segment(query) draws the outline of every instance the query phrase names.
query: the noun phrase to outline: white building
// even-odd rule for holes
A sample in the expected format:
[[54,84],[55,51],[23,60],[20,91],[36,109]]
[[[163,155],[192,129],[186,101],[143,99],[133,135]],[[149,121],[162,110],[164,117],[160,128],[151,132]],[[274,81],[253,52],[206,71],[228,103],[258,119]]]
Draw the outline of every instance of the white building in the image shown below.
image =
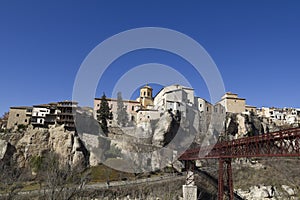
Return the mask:
[[194,89],[186,87],[179,85],[172,85],[170,86],[164,87],[154,98],[154,106],[159,112],[163,112],[169,110],[175,113],[178,111],[182,112],[185,111],[185,107],[186,105],[190,105],[190,106],[194,105]]
[[55,124],[58,116],[59,111],[57,108],[57,103],[50,103],[48,104],[34,105],[32,109],[31,124],[34,126],[46,126],[51,124]]
[[32,110],[32,114],[31,123],[33,126],[43,126],[45,122],[46,115],[50,113],[50,109],[48,109],[46,105],[34,105]]
[[197,107],[198,110],[203,113],[211,113],[213,109],[213,105],[209,102],[204,99],[199,97],[195,97],[195,103]]

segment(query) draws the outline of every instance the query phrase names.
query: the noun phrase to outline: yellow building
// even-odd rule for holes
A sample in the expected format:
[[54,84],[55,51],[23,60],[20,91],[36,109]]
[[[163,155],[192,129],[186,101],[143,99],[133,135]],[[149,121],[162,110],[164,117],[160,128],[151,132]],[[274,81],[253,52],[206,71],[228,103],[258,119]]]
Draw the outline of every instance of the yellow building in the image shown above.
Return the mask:
[[225,107],[226,112],[235,113],[241,113],[245,112],[246,108],[246,99],[238,97],[238,95],[230,92],[227,92],[218,103]]
[[139,101],[143,109],[144,108],[148,108],[149,106],[153,106],[153,99],[152,94],[153,90],[150,86],[146,85],[140,89],[140,97],[136,100]]

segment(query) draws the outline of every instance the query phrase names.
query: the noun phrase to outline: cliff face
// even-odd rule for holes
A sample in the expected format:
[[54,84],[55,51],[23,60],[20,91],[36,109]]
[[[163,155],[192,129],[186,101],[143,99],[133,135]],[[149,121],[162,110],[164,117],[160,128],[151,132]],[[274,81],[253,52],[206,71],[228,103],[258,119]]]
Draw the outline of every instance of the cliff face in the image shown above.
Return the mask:
[[[266,119],[249,114],[238,114],[226,113],[228,114],[213,113],[210,115],[200,113],[191,108],[187,107],[186,115],[180,118],[169,112],[162,113],[160,120],[138,126],[139,127],[111,128],[108,137],[101,135],[96,135],[98,128],[96,123],[91,125],[93,131],[89,130],[82,130],[82,136],[78,136],[73,132],[66,131],[63,126],[51,127],[47,129],[29,127],[23,132],[16,132],[1,136],[4,140],[0,140],[0,163],[8,163],[11,158],[17,163],[18,167],[29,167],[31,158],[37,156],[41,156],[50,151],[54,152],[60,157],[61,162],[69,164],[70,166],[79,165],[85,166],[89,165],[96,165],[101,162],[113,168],[134,173],[159,169],[165,166],[172,166],[180,171],[183,166],[177,161],[178,151],[182,151],[190,145],[207,145],[215,143],[218,139],[219,134],[225,133],[232,139],[256,135],[279,130],[281,128],[274,124],[270,124]],[[250,199],[257,199],[254,194],[257,194],[257,188],[251,186],[248,193],[245,189],[238,192]],[[272,193],[271,184],[268,188],[268,194]],[[293,187],[289,193],[297,192]],[[265,197],[266,193],[262,192],[261,196]]]
[[232,139],[237,139],[237,138],[253,136],[276,131],[280,130],[280,127],[276,126],[277,125],[273,123],[269,123],[267,119],[263,118],[259,118],[258,116],[250,114],[243,114],[227,113],[226,116],[226,131],[225,129],[226,135],[227,135]]
[[21,168],[28,167],[32,158],[38,156],[42,156],[46,153],[51,151],[58,155],[62,163],[73,165],[79,165],[86,166],[88,163],[88,153],[85,149],[80,140],[78,136],[76,136],[74,132],[65,131],[62,126],[56,127],[52,127],[48,129],[40,128],[34,128],[30,126],[22,133],[11,133],[8,135],[6,135],[6,142],[0,142],[1,156],[2,160],[6,157],[12,158],[15,163]]

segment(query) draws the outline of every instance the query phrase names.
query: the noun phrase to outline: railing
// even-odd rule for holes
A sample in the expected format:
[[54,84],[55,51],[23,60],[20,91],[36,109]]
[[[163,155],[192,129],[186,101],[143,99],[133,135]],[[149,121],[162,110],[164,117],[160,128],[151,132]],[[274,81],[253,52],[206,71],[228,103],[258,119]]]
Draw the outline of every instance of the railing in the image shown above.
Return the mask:
[[192,160],[220,158],[230,158],[253,157],[295,157],[300,156],[300,128],[296,128],[270,133],[264,134],[256,136],[237,139],[230,141],[225,141],[216,143],[215,145],[202,147],[188,150],[183,154],[181,155],[180,160]]

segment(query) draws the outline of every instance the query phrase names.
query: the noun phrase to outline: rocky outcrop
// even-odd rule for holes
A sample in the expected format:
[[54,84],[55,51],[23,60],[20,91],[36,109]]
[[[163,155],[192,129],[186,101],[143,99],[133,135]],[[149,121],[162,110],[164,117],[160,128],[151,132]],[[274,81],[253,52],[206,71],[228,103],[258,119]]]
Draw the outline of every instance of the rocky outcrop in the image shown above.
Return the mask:
[[155,146],[163,146],[168,142],[171,140],[170,131],[171,133],[172,129],[177,129],[175,128],[176,127],[171,127],[176,125],[176,121],[175,121],[174,117],[172,117],[171,113],[167,112],[164,112],[159,121],[155,124],[155,128],[153,132],[152,143]]
[[15,147],[13,146],[8,142],[4,140],[0,139],[0,162],[4,163],[8,163],[10,162],[10,158],[13,156],[16,151]]
[[[86,166],[88,163],[88,153],[77,135],[73,132],[65,130],[63,126],[53,126],[48,129],[42,128],[34,128],[30,125],[22,134],[18,133],[10,133],[8,141],[0,140],[0,148],[1,150],[0,157],[2,161],[6,154],[10,154],[11,158],[17,163],[18,167],[22,168],[30,166],[30,160],[34,157],[38,156],[42,156],[48,152],[53,152],[59,156],[61,162],[65,164]],[[19,136],[15,135],[19,134]]]
[[280,128],[274,124],[265,119],[252,114],[232,113],[227,113],[226,118],[226,133],[231,139],[235,139],[243,137],[252,136],[258,135],[270,132],[278,131]]
[[237,193],[242,197],[248,200],[268,199],[278,199],[282,200],[289,199],[299,199],[296,195],[296,194],[295,190],[290,187],[286,185],[282,185],[280,189],[279,187],[278,189],[274,186],[256,185],[258,186],[254,186],[250,187],[248,191],[244,191],[240,189],[237,190]]

